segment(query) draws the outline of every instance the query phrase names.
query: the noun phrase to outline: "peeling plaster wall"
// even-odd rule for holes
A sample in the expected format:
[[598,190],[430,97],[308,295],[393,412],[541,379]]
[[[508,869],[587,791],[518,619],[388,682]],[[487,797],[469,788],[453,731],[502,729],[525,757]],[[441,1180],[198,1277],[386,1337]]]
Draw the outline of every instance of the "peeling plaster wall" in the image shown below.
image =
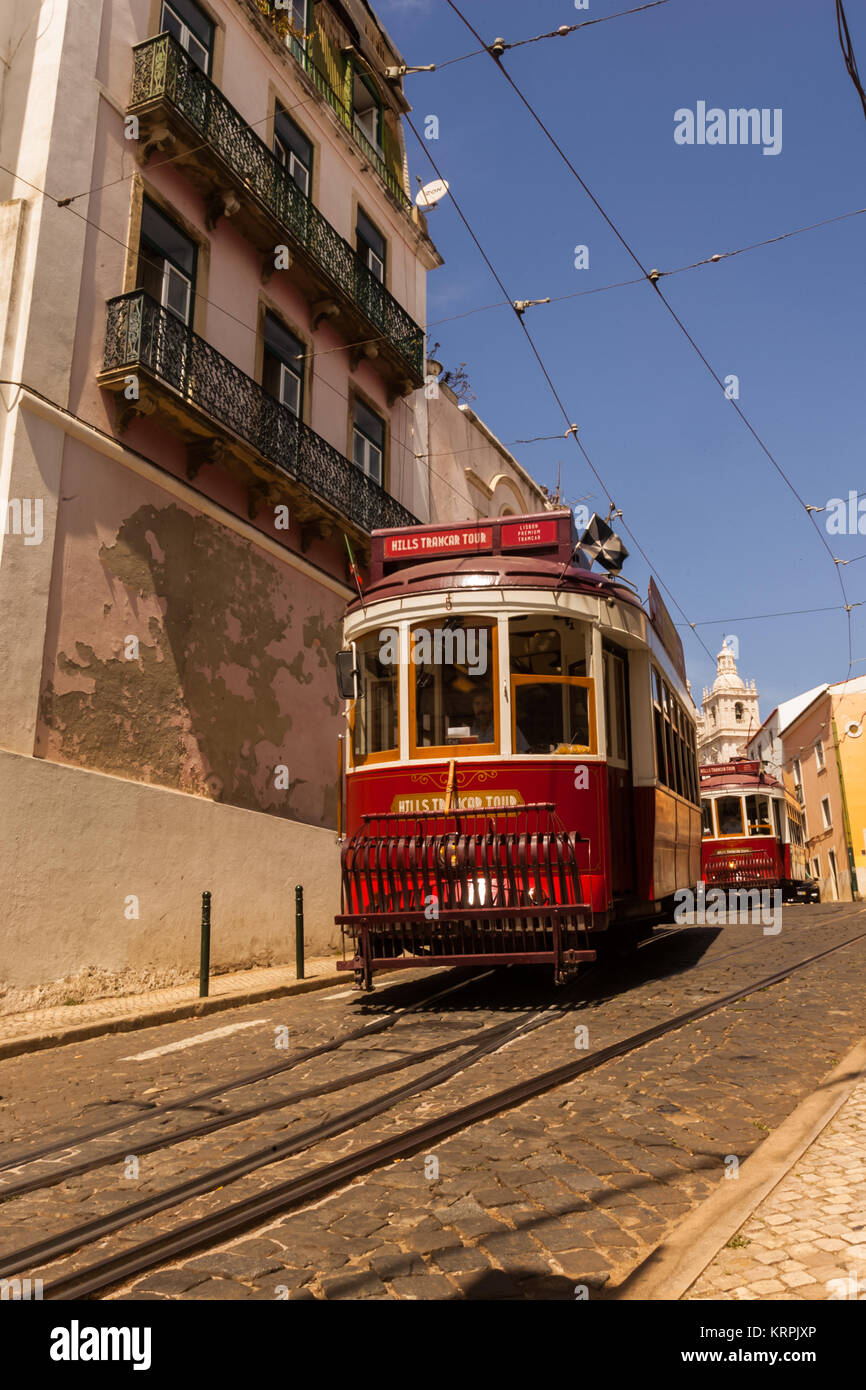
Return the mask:
[[304,884],[307,952],[325,955],[337,941],[333,920],[339,901],[339,852],[332,832],[74,768],[0,751],[0,775],[6,794],[0,801],[0,873],[4,887],[4,927],[0,937],[0,1013],[7,993],[44,986],[47,1000],[121,992],[193,978],[198,962],[201,891],[212,890],[212,968],[216,973],[245,966],[287,963],[294,955],[294,885]]
[[337,595],[220,524],[74,441],[67,441],[35,752],[41,757],[315,825],[336,825],[336,742],[343,723],[334,683],[334,655],[340,644],[342,602]]

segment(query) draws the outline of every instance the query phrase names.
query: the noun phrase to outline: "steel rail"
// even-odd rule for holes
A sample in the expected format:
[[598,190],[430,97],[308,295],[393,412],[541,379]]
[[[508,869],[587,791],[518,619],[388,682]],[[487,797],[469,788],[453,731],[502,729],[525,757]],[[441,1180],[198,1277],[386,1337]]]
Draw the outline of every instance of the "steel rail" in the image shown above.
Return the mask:
[[514,1024],[508,1023],[489,1030],[487,1040],[463,1056],[377,1098],[298,1134],[281,1143],[272,1143],[252,1154],[101,1217],[0,1257],[0,1279],[38,1262],[44,1264],[114,1231],[192,1198],[226,1186],[260,1168],[296,1154],[324,1140],[375,1117],[402,1100],[434,1088],[521,1034],[549,1023],[564,1012],[561,1008],[548,1008],[541,1015],[530,1013]]
[[[399,1009],[385,1018],[371,1021],[341,1037],[305,1050],[285,1061],[187,1095],[159,1106],[149,1106],[137,1114],[66,1140],[57,1140],[40,1148],[15,1156],[0,1156],[0,1173],[82,1145],[91,1141],[175,1111],[194,1107],[201,1102],[258,1082],[296,1067],[307,1060],[336,1051],[347,1043],[388,1030],[403,1018],[430,1003],[491,974],[492,970],[481,976],[471,976]],[[134,1100],[120,1103],[135,1104]]]
[[[866,938],[866,931],[657,1025],[651,1026],[575,1062],[567,1063],[422,1124],[305,1175],[281,1183],[264,1193],[243,1199],[220,1212],[190,1221],[171,1232],[143,1242],[115,1256],[110,1256],[81,1271],[53,1281],[44,1288],[44,1297],[59,1300],[82,1298],[116,1284],[170,1258],[213,1243],[217,1239],[242,1233],[260,1223],[264,1218],[322,1196],[346,1182],[398,1157],[405,1157],[432,1142],[449,1137],[461,1129],[516,1106],[716,1012],[756,992],[778,984],[811,965]],[[49,1245],[45,1242],[11,1257],[28,1255]],[[467,1059],[462,1059],[453,1070],[460,1070]]]

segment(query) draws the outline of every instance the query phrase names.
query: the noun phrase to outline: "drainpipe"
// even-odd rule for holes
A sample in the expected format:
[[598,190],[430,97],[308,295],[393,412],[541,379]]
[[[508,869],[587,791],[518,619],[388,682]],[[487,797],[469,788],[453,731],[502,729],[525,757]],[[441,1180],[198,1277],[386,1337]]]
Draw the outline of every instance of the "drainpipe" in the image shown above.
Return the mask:
[[848,809],[835,718],[831,716],[831,725],[837,769],[840,786],[843,814],[843,822],[849,866],[849,874],[852,896],[852,901],[859,901],[861,897],[857,887],[858,883]]

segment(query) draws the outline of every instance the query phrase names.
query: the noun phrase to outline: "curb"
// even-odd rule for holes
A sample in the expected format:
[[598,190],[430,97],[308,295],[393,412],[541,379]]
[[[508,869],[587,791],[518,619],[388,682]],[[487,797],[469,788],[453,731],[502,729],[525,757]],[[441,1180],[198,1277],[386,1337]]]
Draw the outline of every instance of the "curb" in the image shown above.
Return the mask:
[[817,1089],[802,1102],[741,1166],[736,1182],[722,1182],[717,1190],[683,1221],[674,1230],[617,1289],[610,1291],[609,1300],[679,1300],[736,1232],[821,1133],[866,1074],[866,1040],[862,1041],[832,1070],[823,1077]]
[[135,1031],[157,1025],[206,1015],[267,1000],[329,988],[344,982],[345,975],[335,974],[233,994],[192,1000],[133,1015],[109,1017],[65,1029],[23,1036],[0,1043],[0,1060],[88,1040],[102,1035]]

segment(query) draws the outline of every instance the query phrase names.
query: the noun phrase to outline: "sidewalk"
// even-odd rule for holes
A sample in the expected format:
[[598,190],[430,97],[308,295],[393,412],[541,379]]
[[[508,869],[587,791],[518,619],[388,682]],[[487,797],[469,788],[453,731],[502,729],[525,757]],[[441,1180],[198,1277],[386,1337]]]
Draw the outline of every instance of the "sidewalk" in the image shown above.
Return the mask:
[[793,1300],[866,1299],[866,1039],[853,1048],[739,1168],[733,1181],[721,1180],[713,1194],[692,1212],[626,1281],[616,1296],[631,1300]]
[[756,1300],[761,1299],[866,1299],[866,1079],[861,1081],[824,1131],[686,1293],[684,1299]]
[[199,998],[197,980],[139,994],[98,998],[73,1005],[41,1008],[0,1016],[0,1059],[83,1040],[111,1032],[124,1032],[190,1017],[195,1017],[267,999],[313,991],[339,985],[350,988],[354,982],[350,972],[336,972],[336,956],[305,960],[305,979],[297,981],[294,965],[252,969],[211,976],[208,998]]

